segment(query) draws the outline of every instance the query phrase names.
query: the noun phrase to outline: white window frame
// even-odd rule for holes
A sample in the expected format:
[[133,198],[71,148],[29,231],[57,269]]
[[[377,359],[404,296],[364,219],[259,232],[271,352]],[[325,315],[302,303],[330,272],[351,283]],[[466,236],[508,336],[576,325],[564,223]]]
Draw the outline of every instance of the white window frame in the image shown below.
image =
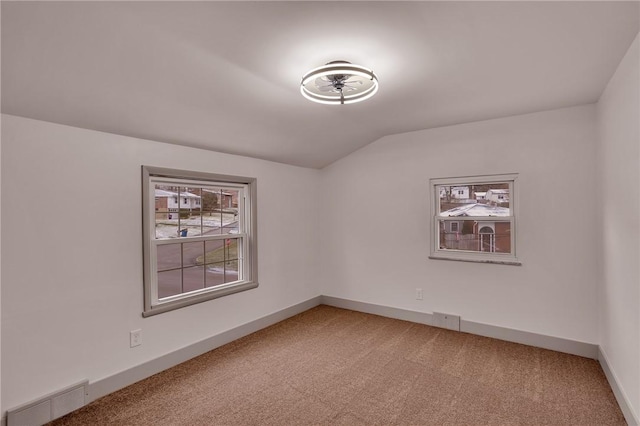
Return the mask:
[[[429,182],[430,188],[431,216],[432,228],[430,259],[502,264],[511,265],[521,265],[521,261],[516,257],[516,245],[517,200],[519,195],[517,186],[518,174],[503,174],[438,178],[432,178]],[[464,218],[458,216],[449,218],[440,216],[440,205],[441,201],[439,187],[444,186],[451,186],[496,184],[499,183],[508,183],[510,198],[509,204],[510,216],[502,216],[498,218],[494,216],[483,216]],[[511,253],[502,253],[447,249],[440,249],[440,221],[459,221],[463,219],[474,220],[480,222],[485,221],[510,222]]]
[[[258,287],[257,262],[257,180],[253,178],[171,169],[149,166],[142,166],[143,224],[144,305],[142,316],[146,317]],[[177,243],[174,239],[157,239],[155,232],[155,183],[169,183],[174,185],[195,186],[222,186],[239,190],[238,207],[239,232],[233,235],[233,239],[239,239],[239,276],[237,281],[159,299],[157,281],[157,249],[159,245]],[[190,242],[217,240],[223,240],[229,238],[228,234],[203,236],[181,237],[179,241]]]

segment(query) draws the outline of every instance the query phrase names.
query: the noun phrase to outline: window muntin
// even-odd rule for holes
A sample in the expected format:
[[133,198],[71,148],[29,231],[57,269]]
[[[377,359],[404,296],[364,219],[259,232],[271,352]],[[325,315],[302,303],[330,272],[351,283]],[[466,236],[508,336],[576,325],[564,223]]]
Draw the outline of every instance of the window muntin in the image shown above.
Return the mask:
[[516,211],[515,204],[517,174],[493,175],[430,179],[432,199],[432,245],[430,258],[439,259],[511,264],[520,265],[515,248]]
[[145,307],[143,315],[147,316],[252,288],[257,287],[256,230],[256,181],[252,178],[202,173],[143,166],[143,194],[145,285]]

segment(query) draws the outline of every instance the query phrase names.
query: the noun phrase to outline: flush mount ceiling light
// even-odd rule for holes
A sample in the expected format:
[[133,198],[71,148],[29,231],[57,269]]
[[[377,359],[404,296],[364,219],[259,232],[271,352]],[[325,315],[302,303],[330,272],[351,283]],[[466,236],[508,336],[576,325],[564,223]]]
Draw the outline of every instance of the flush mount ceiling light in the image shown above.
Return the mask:
[[358,65],[352,64],[346,61],[332,61],[321,67],[312,70],[303,76],[300,89],[303,96],[312,101],[325,104],[347,104],[359,102],[371,97],[378,91],[378,80],[373,71]]

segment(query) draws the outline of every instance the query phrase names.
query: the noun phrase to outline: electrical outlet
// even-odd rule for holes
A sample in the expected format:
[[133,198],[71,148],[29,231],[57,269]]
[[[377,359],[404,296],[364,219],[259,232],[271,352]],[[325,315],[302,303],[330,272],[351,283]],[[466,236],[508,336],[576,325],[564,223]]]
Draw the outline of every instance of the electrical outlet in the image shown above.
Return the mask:
[[136,329],[138,330],[134,330],[130,331],[130,347],[132,348],[141,345],[142,343],[141,329]]
[[423,300],[423,290],[420,288],[416,288],[416,300]]

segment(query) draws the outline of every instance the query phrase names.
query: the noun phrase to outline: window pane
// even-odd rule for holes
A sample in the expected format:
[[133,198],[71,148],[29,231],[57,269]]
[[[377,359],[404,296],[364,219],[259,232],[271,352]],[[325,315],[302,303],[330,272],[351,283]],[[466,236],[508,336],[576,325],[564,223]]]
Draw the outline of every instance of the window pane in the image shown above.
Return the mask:
[[239,271],[240,261],[238,255],[239,247],[241,243],[240,239],[229,239],[225,240],[224,259],[225,257],[225,282],[231,282],[239,280]]
[[170,271],[162,272],[158,272],[158,295],[159,299],[183,293],[182,292],[182,269],[178,269]]
[[[230,238],[225,240],[225,246],[224,257],[225,261],[229,262],[238,260],[238,250],[240,242],[240,239],[236,238]],[[237,261],[235,267],[237,271]],[[227,269],[230,267],[227,265]]]
[[206,187],[202,189],[202,210],[205,212],[213,212],[219,208],[219,195],[220,189],[212,187]]
[[[225,269],[225,283],[227,283],[234,282],[239,280],[239,273],[236,265],[234,269]],[[237,265],[237,262],[234,263]]]
[[180,197],[181,203],[180,207],[181,229],[180,237],[193,236],[198,236],[202,234],[201,198],[202,189],[198,187],[181,187]]
[[224,248],[225,240],[215,240],[211,241],[205,241],[205,258],[204,263],[209,264],[223,262],[224,260]]
[[238,233],[238,199],[240,190],[221,187],[202,188],[203,208],[203,219],[204,233],[209,235],[214,234]]
[[155,191],[155,239],[174,238],[179,236],[178,229],[179,212],[178,203],[178,187],[167,185],[156,184],[154,189]]
[[202,209],[203,231],[203,235],[219,234],[220,221],[219,202],[219,194],[220,190],[216,188],[202,188]]
[[196,266],[194,267],[188,267],[183,269],[183,292],[188,292],[198,290],[204,288],[204,266]]
[[229,238],[224,240],[208,241],[205,244],[205,260],[207,268],[207,287],[224,283],[239,281],[239,272],[240,260],[238,254],[238,248],[241,243],[240,238]]
[[213,263],[206,266],[206,287],[212,287],[218,285],[225,284],[224,273],[224,262],[220,262],[218,263]]
[[235,213],[225,213],[223,218],[224,224],[222,231],[223,234],[235,234],[239,233],[239,222],[237,209]]
[[176,244],[157,245],[157,271],[163,271],[177,268],[181,268],[181,244]]
[[462,219],[458,221],[454,220],[439,220],[439,239],[440,249],[457,250],[480,252],[503,253],[511,253],[511,223],[508,221],[478,221],[460,218]]
[[204,211],[202,214],[203,235],[218,235],[221,233],[220,229],[220,225],[221,221],[219,212],[208,212]]
[[182,244],[182,257],[183,267],[187,267],[191,266],[202,265],[204,256],[204,242],[200,241],[187,243]]
[[441,185],[436,187],[439,195],[439,210],[441,216],[511,216],[510,205],[509,183],[505,182],[503,183],[481,184],[475,184]]
[[231,234],[238,233],[239,229],[238,212],[238,204],[239,190],[236,189],[232,190],[227,189],[227,190],[223,192],[222,201],[223,204],[221,209],[223,226],[222,231],[223,234]]
[[239,238],[229,238],[222,240],[206,241],[205,246],[205,264],[219,263],[226,261],[228,263],[227,268],[233,268],[237,270],[238,248],[239,242]]

